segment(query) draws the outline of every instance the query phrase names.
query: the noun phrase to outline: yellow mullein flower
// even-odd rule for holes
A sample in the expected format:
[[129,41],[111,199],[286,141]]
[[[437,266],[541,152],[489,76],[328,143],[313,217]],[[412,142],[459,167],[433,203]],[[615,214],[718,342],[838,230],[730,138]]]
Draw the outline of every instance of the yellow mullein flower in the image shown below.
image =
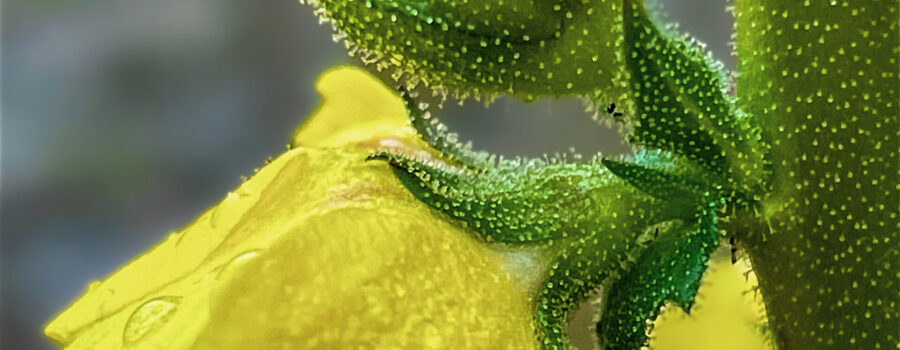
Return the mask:
[[[362,161],[373,149],[394,148],[428,157],[430,151],[409,127],[402,101],[391,91],[359,68],[343,67],[328,71],[316,84],[325,102],[296,133],[292,149],[277,157],[195,221],[105,279],[91,284],[85,294],[48,324],[44,332],[67,349],[257,349],[288,348],[521,349],[538,347],[532,319],[534,297],[546,264],[539,250],[503,247],[482,242],[465,229],[419,202],[396,180],[386,163]],[[662,332],[696,321],[683,317],[664,317],[654,347],[673,350],[679,339]],[[706,284],[728,286],[727,294],[748,286],[733,282],[736,272],[732,271],[730,284],[713,281]],[[729,344],[735,339],[723,330],[714,344]],[[737,309],[746,310],[758,306],[744,301]]]
[[68,349],[133,349],[410,348],[526,348],[534,346],[530,296],[540,269],[528,265],[537,258],[526,252],[511,256],[482,243],[411,196],[385,164],[363,162],[372,145],[421,145],[406,124],[402,102],[374,79],[351,67],[329,71],[317,85],[326,97],[324,105],[298,133],[297,147],[279,156],[197,220],[101,282],[93,282],[86,293],[47,326],[45,333]]

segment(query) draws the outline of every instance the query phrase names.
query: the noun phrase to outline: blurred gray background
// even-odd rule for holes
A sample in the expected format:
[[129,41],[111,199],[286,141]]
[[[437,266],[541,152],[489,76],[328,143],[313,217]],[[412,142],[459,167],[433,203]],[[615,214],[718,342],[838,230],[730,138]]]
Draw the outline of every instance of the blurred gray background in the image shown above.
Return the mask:
[[[354,62],[331,39],[330,26],[319,26],[310,8],[291,0],[2,0],[2,150],[0,238],[0,288],[0,346],[4,349],[48,349],[54,346],[42,336],[43,325],[82,292],[90,281],[102,278],[223,198],[269,156],[279,155],[296,127],[320,102],[314,90],[314,79],[329,66]],[[612,153],[626,151],[616,133],[589,120],[579,100],[540,101],[531,105],[502,98],[486,110],[481,104],[452,105],[440,115],[450,127],[480,148],[508,155],[532,156],[575,148],[586,156],[601,150]],[[733,66],[728,45],[732,19],[725,13],[726,0],[666,1],[670,19],[708,44],[718,58]]]

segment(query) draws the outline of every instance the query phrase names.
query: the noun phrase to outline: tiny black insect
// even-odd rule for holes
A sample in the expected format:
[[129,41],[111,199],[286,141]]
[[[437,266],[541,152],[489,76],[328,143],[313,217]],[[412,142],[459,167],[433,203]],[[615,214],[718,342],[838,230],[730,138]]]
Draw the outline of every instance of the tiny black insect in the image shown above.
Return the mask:
[[730,248],[731,256],[731,264],[735,264],[737,260],[736,257],[737,248],[735,244],[735,238],[733,235],[729,237]]
[[606,107],[607,113],[614,115],[612,116],[615,117],[621,117],[623,114],[619,112],[616,112],[616,105],[615,103],[611,103]]

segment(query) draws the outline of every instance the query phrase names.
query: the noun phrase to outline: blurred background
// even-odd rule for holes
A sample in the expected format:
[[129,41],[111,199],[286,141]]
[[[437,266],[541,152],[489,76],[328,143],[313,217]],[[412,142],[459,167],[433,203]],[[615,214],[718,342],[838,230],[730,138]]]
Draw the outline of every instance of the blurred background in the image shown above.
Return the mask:
[[[298,124],[319,104],[314,79],[331,65],[356,64],[332,38],[330,26],[319,25],[310,8],[290,0],[2,0],[2,98],[0,196],[0,279],[0,349],[52,349],[54,345],[42,336],[42,326],[83,291],[91,280],[101,279],[222,199],[269,156],[281,154]],[[502,98],[489,108],[471,102],[462,107],[452,104],[440,115],[448,125],[479,148],[503,154],[532,156],[575,149],[582,154],[628,152],[615,131],[591,121],[579,100],[542,100],[530,105]],[[708,45],[718,59],[733,67],[730,51],[731,16],[726,13],[726,0],[662,0],[669,18]]]

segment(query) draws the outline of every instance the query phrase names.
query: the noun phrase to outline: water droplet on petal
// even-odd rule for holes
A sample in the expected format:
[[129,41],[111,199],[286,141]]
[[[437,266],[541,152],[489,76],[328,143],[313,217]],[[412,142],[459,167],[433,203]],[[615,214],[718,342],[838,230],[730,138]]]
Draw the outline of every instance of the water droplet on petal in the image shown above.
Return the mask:
[[123,333],[123,343],[126,345],[132,345],[149,334],[162,328],[171,318],[176,310],[181,298],[174,296],[165,296],[148,301],[137,308],[131,315],[126,323]]
[[258,251],[252,250],[247,252],[240,254],[236,256],[222,267],[222,268],[217,275],[217,278],[221,278],[222,276],[227,274],[232,273],[241,266],[251,260],[258,255]]

